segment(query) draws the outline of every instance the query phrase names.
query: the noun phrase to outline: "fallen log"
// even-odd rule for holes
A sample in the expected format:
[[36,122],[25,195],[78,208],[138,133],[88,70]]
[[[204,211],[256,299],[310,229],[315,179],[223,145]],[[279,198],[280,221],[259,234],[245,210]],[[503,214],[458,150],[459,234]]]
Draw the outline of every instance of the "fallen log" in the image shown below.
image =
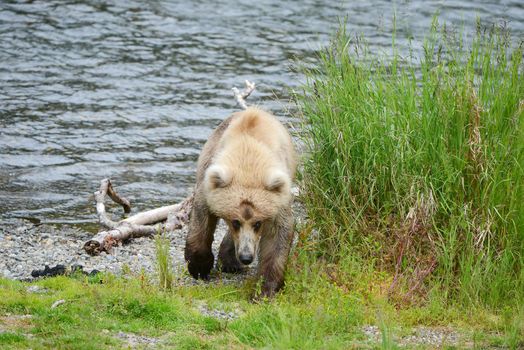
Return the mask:
[[108,229],[97,234],[84,244],[84,250],[91,255],[97,255],[104,251],[109,253],[112,247],[128,239],[154,235],[161,232],[182,228],[189,220],[189,215],[191,210],[193,198],[193,193],[178,204],[170,205],[139,213],[123,220],[116,222],[111,220],[107,215],[104,202],[107,195],[115,202],[122,205],[126,213],[129,213],[131,208],[129,201],[119,195],[114,189],[109,179],[102,179],[100,189],[94,193],[95,197],[97,212],[100,224]]
[[[165,231],[170,231],[181,228],[189,221],[189,216],[192,208],[193,198],[193,194],[190,195],[180,203],[166,206],[139,213],[117,222],[110,219],[107,215],[104,202],[107,195],[116,203],[123,207],[125,213],[130,213],[131,209],[131,203],[125,198],[120,196],[113,187],[110,179],[103,179],[99,189],[94,194],[99,222],[106,230],[98,233],[84,244],[84,250],[91,255],[97,255],[103,252],[110,252],[112,247],[131,238],[137,238],[146,236],[150,237]],[[247,105],[245,101],[255,89],[255,84],[246,80],[245,83],[246,87],[243,91],[239,91],[236,87],[232,88],[234,95],[236,101],[242,109],[246,109]]]

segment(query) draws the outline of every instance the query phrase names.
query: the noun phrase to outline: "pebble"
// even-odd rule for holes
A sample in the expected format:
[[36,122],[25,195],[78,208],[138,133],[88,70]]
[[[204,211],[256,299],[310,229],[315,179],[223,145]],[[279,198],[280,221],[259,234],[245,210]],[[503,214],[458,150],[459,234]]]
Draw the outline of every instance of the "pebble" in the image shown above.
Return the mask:
[[29,293],[40,294],[44,294],[48,292],[48,289],[41,287],[37,285],[31,285],[27,287],[26,291]]
[[53,309],[65,303],[65,300],[63,299],[61,299],[56,301],[51,305],[51,309]]

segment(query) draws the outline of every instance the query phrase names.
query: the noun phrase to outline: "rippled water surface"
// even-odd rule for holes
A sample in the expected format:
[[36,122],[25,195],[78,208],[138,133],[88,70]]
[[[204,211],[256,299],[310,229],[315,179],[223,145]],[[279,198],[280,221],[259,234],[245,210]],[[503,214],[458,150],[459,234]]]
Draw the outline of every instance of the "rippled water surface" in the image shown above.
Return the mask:
[[259,85],[252,100],[289,121],[288,104],[289,89],[298,85],[302,78],[289,69],[292,58],[310,61],[337,27],[340,17],[347,15],[350,30],[365,33],[373,50],[389,46],[394,6],[397,12],[398,37],[401,42],[408,38],[421,39],[436,11],[441,10],[441,20],[473,28],[477,14],[489,24],[507,20],[514,35],[522,37],[524,30],[524,4],[523,0],[503,1],[399,1],[395,6],[388,1],[282,1],[270,0],[248,1],[145,1],[56,1],[0,2],[0,216],[3,221],[18,217],[32,217],[48,222],[85,224],[95,221],[94,208],[90,194],[97,189],[100,178],[111,177],[120,192],[133,200],[135,210],[141,210],[176,201],[185,196],[193,182],[195,166],[199,151],[214,127],[236,108],[230,89],[249,78]]

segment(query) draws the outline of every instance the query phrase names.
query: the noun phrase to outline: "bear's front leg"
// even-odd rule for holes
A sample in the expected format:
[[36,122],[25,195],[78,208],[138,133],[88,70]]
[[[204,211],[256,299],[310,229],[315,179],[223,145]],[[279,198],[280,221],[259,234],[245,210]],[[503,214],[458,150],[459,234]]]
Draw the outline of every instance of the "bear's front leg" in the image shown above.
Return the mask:
[[293,237],[293,220],[291,207],[284,209],[277,218],[274,226],[261,238],[259,254],[259,277],[263,279],[260,297],[271,297],[283,287],[284,283],[284,273]]
[[211,246],[212,246],[214,231],[215,231],[218,219],[210,213],[203,198],[195,197],[190,219],[188,234],[186,241],[185,252],[185,259],[188,263],[188,272],[196,279],[200,278],[204,279],[208,279],[209,275],[214,263],[214,258]]
[[220,270],[224,272],[231,273],[235,273],[242,272],[244,269],[243,265],[239,262],[236,256],[236,251],[233,239],[229,230],[224,237],[222,241],[219,249],[218,262]]

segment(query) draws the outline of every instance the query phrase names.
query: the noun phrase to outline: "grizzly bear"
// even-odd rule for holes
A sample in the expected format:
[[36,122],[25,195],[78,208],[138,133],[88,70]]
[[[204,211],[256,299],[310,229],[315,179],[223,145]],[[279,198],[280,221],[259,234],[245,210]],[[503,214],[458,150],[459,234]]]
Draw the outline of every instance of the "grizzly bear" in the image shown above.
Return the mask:
[[223,218],[229,229],[219,246],[218,267],[227,272],[238,272],[251,263],[258,251],[258,275],[262,280],[261,297],[271,297],[283,286],[285,265],[288,257],[293,236],[293,225],[291,184],[294,178],[296,167],[295,153],[291,137],[284,126],[272,115],[258,108],[250,107],[243,111],[234,113],[220,124],[207,141],[198,160],[194,201],[189,224],[189,228],[185,249],[185,256],[190,274],[195,278],[207,279],[214,263],[212,247],[217,221]]

